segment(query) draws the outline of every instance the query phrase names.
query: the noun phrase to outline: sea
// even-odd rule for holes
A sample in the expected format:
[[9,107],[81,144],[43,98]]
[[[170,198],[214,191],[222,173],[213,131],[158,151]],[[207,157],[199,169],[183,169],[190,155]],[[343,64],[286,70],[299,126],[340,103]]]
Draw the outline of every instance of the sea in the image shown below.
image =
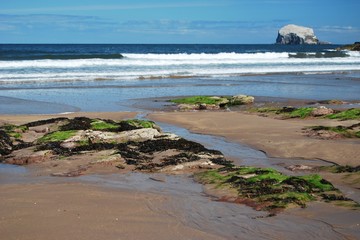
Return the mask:
[[337,45],[287,45],[267,44],[261,45],[241,44],[235,45],[193,44],[23,44],[0,44],[0,114],[38,114],[83,111],[139,111],[136,102],[159,98],[171,98],[179,96],[200,95],[228,95],[245,94],[254,96],[320,100],[339,99],[351,101],[360,99],[360,52],[336,51]]

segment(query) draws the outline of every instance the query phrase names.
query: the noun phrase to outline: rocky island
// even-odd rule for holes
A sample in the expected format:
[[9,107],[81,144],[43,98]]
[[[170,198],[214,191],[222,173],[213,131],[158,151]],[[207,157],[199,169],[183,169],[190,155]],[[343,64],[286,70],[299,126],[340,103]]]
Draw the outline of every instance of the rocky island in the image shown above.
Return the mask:
[[283,27],[279,30],[278,35],[276,41],[277,44],[296,45],[297,44],[321,44],[321,43],[315,35],[313,29],[311,28],[300,26],[291,24]]

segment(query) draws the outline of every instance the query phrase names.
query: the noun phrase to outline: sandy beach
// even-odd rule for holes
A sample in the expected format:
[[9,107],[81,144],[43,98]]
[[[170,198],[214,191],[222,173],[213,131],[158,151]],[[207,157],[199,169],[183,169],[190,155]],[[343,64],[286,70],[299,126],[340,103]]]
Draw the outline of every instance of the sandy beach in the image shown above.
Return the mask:
[[[2,175],[0,187],[1,195],[0,218],[0,233],[7,239],[137,239],[180,239],[283,239],[294,239],[301,234],[318,239],[356,239],[359,235],[360,218],[357,212],[343,208],[326,206],[318,203],[310,204],[308,209],[295,209],[271,218],[264,218],[266,213],[256,211],[243,205],[213,201],[211,197],[204,194],[204,189],[186,176],[178,178],[161,174],[154,177],[150,175],[126,175],[95,168],[88,174],[101,174],[94,180],[88,181],[81,178],[61,178],[48,176],[52,164],[45,163],[28,166],[25,174],[15,175]],[[158,112],[146,116],[151,120],[178,125],[186,128],[193,132],[222,136],[228,140],[245,144],[265,152],[271,157],[314,159],[321,159],[343,165],[347,164],[356,166],[359,160],[359,141],[342,139],[328,141],[308,138],[302,134],[302,127],[321,124],[337,124],[337,122],[323,119],[297,120],[281,120],[236,112]],[[129,112],[112,113],[76,113],[57,115],[0,115],[0,123],[21,124],[32,121],[57,117],[73,117],[84,116],[96,118],[119,120],[136,117],[137,113]],[[349,191],[355,190],[350,186]]]
[[222,239],[222,238],[187,226],[178,218],[166,212],[157,211],[155,206],[160,206],[168,201],[169,196],[134,191],[116,190],[79,183],[57,183],[49,184],[39,183],[33,184],[0,185],[1,192],[0,223],[0,230],[2,239],[74,239],[169,239],[169,235],[173,239]]
[[[304,120],[294,119],[282,120],[237,112],[173,112],[171,113],[153,113],[148,116],[151,120],[180,125],[194,132],[222,136],[231,141],[234,141],[251,146],[266,153],[269,157],[288,158],[313,159],[319,159],[332,162],[341,165],[350,165],[355,166],[359,165],[360,159],[360,141],[356,139],[324,140],[310,138],[304,135],[302,130],[304,127],[321,125],[330,126],[336,126],[342,123],[336,120],[320,119],[308,119]],[[352,124],[356,122],[351,121],[345,124]]]

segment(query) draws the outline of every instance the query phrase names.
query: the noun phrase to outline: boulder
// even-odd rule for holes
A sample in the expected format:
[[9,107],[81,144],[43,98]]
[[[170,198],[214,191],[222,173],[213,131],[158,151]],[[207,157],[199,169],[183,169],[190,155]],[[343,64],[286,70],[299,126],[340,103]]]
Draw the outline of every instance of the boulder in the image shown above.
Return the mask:
[[283,27],[279,30],[278,35],[276,41],[277,44],[296,45],[297,44],[320,44],[319,40],[317,38],[314,33],[313,29],[301,26],[291,24]]
[[330,108],[328,108],[324,106],[319,106],[321,107],[314,108],[311,113],[311,116],[317,117],[332,114],[334,113],[334,110]]
[[82,130],[78,131],[76,135],[62,142],[60,146],[64,148],[71,149],[78,147],[87,142],[96,143],[122,143],[130,141],[140,142],[144,141],[151,140],[161,135],[162,135],[157,129],[151,128],[142,128],[140,129],[136,129],[128,131],[118,132],[120,133],[111,132],[107,132],[91,130]]
[[233,96],[230,100],[230,104],[233,105],[242,105],[251,104],[253,103],[255,98],[253,96],[241,95],[235,95],[237,96]]

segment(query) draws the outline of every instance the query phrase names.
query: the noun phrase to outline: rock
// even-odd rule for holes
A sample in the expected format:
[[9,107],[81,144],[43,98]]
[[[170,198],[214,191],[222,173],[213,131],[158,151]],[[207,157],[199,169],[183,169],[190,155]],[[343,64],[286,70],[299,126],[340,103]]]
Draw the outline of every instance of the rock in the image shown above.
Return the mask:
[[336,99],[332,99],[330,100],[324,100],[317,102],[320,104],[336,105],[340,105],[345,104],[347,103],[341,100]]
[[240,105],[251,104],[253,103],[255,98],[251,96],[243,95],[235,95],[237,96],[233,96],[230,100],[230,104],[233,105]]
[[291,171],[300,171],[313,170],[313,167],[305,165],[301,165],[301,164],[299,165],[291,165],[287,167],[284,167],[287,169]]
[[336,50],[340,51],[344,50],[353,51],[360,51],[360,42],[355,42],[354,44],[348,45],[343,46],[336,49]]
[[190,111],[195,110],[197,109],[197,105],[193,104],[180,104],[177,106],[180,111]]
[[311,115],[312,116],[316,117],[323,116],[331,114],[335,113],[334,112],[334,110],[330,108],[328,108],[324,106],[321,106],[312,110]]
[[4,131],[0,130],[0,156],[10,154],[12,150],[12,142],[10,138]]
[[314,33],[314,30],[310,28],[290,24],[283,27],[279,30],[278,35],[276,41],[277,44],[284,44],[288,45],[303,44],[319,44],[319,40],[317,38]]
[[224,97],[220,97],[214,96],[209,98],[214,99],[215,99],[219,101],[217,104],[220,108],[223,108],[224,107],[230,102],[229,99],[228,99]]
[[82,130],[78,131],[76,135],[64,141],[60,145],[62,148],[72,149],[82,145],[84,142],[99,143],[122,143],[130,141],[140,142],[144,141],[151,140],[162,135],[157,129],[149,128],[142,128],[138,129],[116,133],[114,132],[108,132],[89,130]]
[[158,130],[151,128],[141,128],[143,129],[139,129],[123,132],[120,133],[115,135],[113,139],[116,140],[120,140],[120,142],[125,142],[130,141],[141,142],[149,140],[152,140],[161,135],[161,134]]
[[202,103],[198,105],[198,109],[201,110],[206,110],[207,108],[207,104],[203,103]]
[[211,104],[207,104],[201,103],[203,104],[199,104],[197,108],[194,110],[219,110],[220,108],[220,106],[219,105]]
[[49,159],[52,155],[52,151],[48,150],[33,152],[33,149],[25,149],[23,150],[18,150],[13,152],[5,161],[7,164],[22,165],[26,165],[30,164],[43,162]]
[[49,133],[50,131],[49,127],[43,126],[37,126],[29,128],[29,130],[33,131],[37,133]]

